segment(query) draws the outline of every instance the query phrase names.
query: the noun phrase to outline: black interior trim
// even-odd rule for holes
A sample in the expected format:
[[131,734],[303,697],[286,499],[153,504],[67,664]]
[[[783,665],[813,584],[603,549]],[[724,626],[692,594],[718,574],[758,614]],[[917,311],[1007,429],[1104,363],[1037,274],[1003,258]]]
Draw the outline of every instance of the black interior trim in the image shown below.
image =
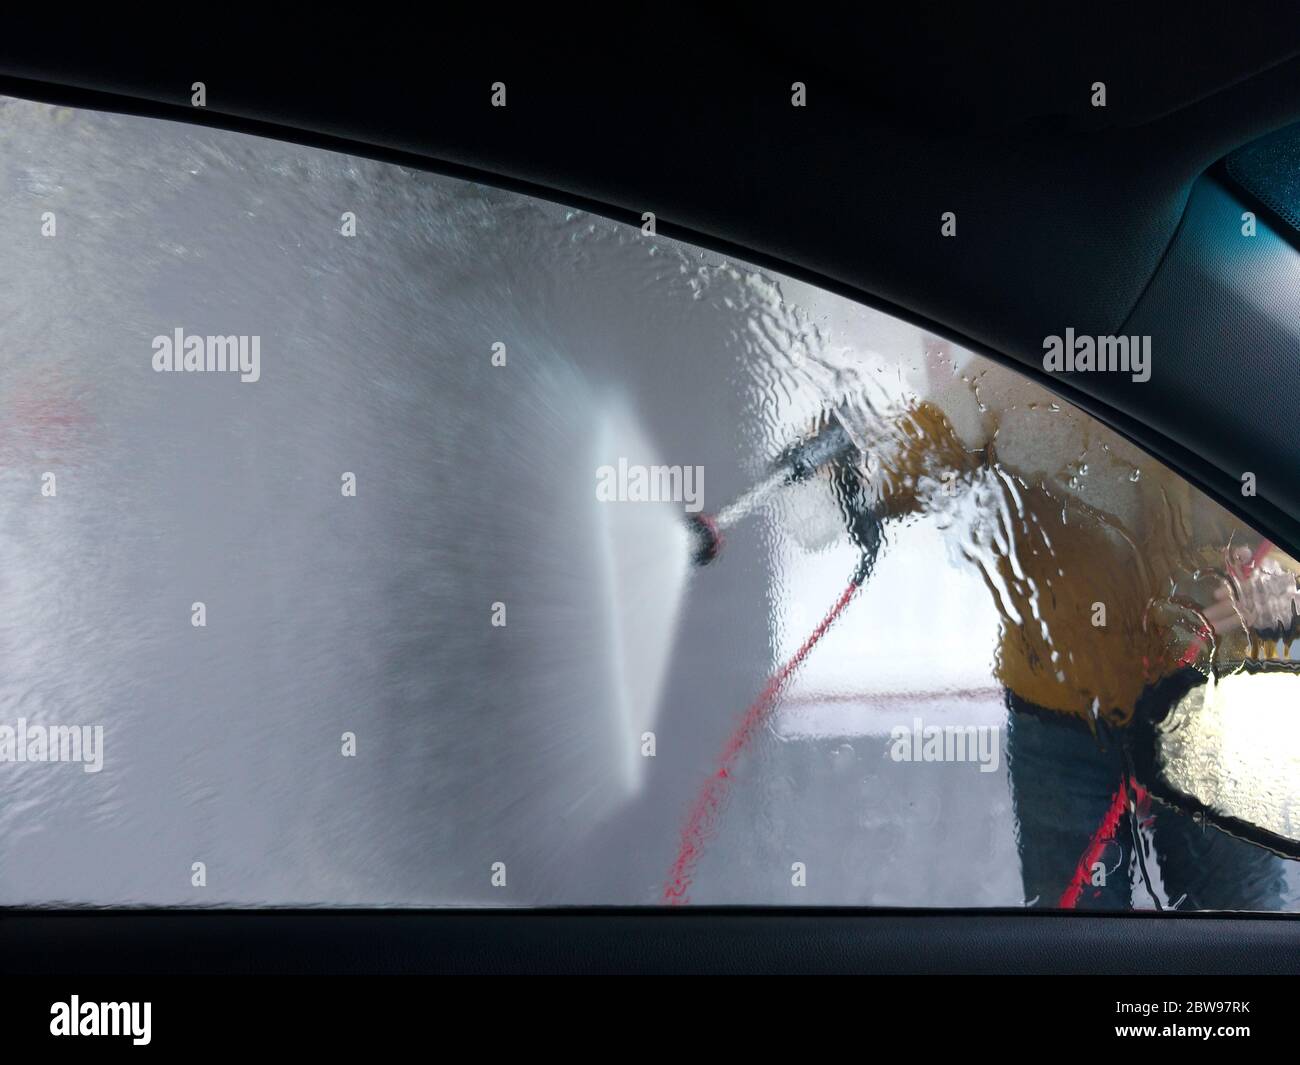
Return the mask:
[[487,973],[580,974],[644,973],[813,974],[1176,974],[1300,974],[1300,922],[1282,916],[1067,914],[1027,911],[867,911],[808,909],[737,910],[694,907],[681,910],[313,911],[9,911],[0,915],[0,972],[7,975],[318,974],[460,974]]

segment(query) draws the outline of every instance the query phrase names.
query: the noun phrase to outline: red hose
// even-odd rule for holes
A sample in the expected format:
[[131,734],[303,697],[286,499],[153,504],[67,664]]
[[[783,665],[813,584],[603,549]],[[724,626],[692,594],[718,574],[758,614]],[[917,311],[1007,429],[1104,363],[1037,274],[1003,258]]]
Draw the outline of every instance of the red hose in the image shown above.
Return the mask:
[[[1125,781],[1121,781],[1119,789],[1078,863],[1073,878],[1059,900],[1059,907],[1065,909],[1076,909],[1084,887],[1090,883],[1092,866],[1097,860],[1103,848],[1115,835],[1119,821],[1127,806],[1127,793]],[[1242,568],[1242,575],[1247,577],[1272,549],[1272,543],[1265,538],[1258,545],[1249,561]],[[1179,661],[1179,666],[1186,666],[1195,661],[1204,645],[1204,637],[1197,635],[1189,644]],[[1135,800],[1142,801],[1146,793],[1137,783],[1133,782]]]
[[793,674],[842,612],[860,586],[860,581],[854,578],[818,626],[789,661],[771,677],[762,692],[747,710],[725,745],[714,772],[705,782],[692,806],[682,833],[677,855],[665,884],[661,901],[668,905],[683,905],[689,902],[688,893],[696,866],[707,842],[714,834],[723,809],[735,762],[770,716],[776,705],[777,698]]
[[1129,787],[1131,783],[1133,800],[1140,803],[1146,799],[1146,791],[1138,783],[1122,779],[1118,790],[1115,794],[1101,822],[1080,859],[1069,884],[1059,899],[1058,907],[1064,909],[1076,909],[1085,888],[1091,885],[1091,869],[1099,859],[1106,845],[1115,839],[1122,818],[1127,811],[1129,798]]

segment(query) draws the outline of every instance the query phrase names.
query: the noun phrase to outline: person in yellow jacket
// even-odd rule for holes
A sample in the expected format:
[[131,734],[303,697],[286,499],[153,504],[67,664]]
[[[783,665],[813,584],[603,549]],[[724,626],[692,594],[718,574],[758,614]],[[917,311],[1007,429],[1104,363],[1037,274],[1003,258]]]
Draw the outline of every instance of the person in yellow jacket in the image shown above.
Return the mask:
[[[926,394],[892,411],[848,407],[841,414],[875,460],[860,473],[877,514],[886,519],[975,501],[962,538],[962,552],[980,571],[1003,621],[992,671],[1007,693],[1010,716],[1008,747],[1026,902],[1056,906],[1126,770],[1118,734],[1130,723],[1144,689],[1180,667],[1227,668],[1244,658],[1286,655],[1300,605],[1296,561],[1274,550],[1221,507],[1091,417],[1058,402],[1033,382],[994,365],[964,376],[941,346],[930,353]],[[1168,901],[1184,908],[1273,909],[1282,890],[1281,866],[1272,855],[1162,807],[1149,819],[1156,860]],[[1106,871],[1089,884],[1078,904],[1123,908],[1131,903],[1130,878],[1140,872],[1153,894],[1154,873],[1130,832],[1118,832],[1101,859]]]

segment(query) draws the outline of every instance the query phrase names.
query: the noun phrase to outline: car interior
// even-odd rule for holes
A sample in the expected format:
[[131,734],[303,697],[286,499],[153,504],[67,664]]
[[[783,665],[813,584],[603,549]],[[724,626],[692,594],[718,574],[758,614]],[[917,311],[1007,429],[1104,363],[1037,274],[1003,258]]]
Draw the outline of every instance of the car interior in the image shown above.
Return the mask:
[[17,977],[336,974],[873,974],[1235,976],[1300,973],[1300,278],[1300,11],[1281,5],[914,6],[844,11],[726,3],[688,14],[636,2],[612,16],[439,14],[436,29],[394,16],[359,25],[215,17],[204,27],[22,28],[0,37],[0,519],[0,970]]

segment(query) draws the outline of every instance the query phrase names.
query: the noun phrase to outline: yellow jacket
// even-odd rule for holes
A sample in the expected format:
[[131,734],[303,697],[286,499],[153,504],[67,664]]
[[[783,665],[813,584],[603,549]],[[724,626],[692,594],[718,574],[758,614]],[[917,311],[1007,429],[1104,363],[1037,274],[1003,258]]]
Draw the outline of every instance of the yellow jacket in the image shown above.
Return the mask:
[[[1118,726],[1129,722],[1144,684],[1176,669],[1201,624],[1193,608],[1223,576],[1229,545],[1255,547],[1260,538],[1202,493],[1086,415],[1040,399],[1015,383],[996,397],[984,381],[980,389],[950,389],[936,402],[915,402],[890,424],[887,441],[865,432],[879,464],[867,479],[887,517],[944,507],[967,507],[961,533],[963,553],[981,572],[1003,620],[993,673],[1000,683],[1031,703],[1090,721],[1096,716]],[[1220,638],[1212,651],[1216,663],[1272,654],[1273,649],[1249,638],[1243,629],[1240,638]],[[936,606],[936,626],[959,639],[961,619],[942,617],[942,604]],[[1274,556],[1295,573],[1300,565],[1276,551]],[[1196,658],[1204,665],[1212,653],[1208,640]]]

